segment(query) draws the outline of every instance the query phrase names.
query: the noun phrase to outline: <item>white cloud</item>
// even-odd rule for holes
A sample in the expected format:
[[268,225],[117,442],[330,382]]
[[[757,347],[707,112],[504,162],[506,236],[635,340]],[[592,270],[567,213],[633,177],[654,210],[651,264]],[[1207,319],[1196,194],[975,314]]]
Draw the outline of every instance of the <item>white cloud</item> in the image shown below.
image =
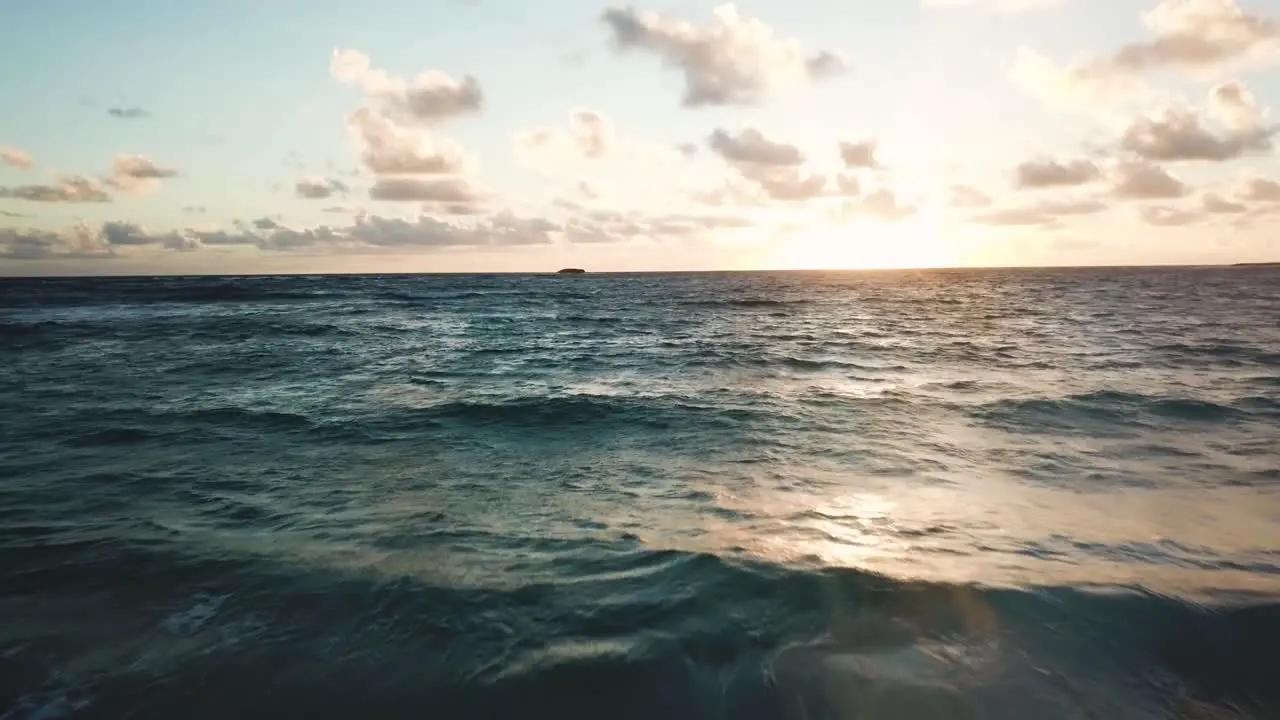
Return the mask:
[[876,157],[878,146],[878,141],[874,139],[868,139],[856,142],[840,142],[838,145],[840,157],[847,168],[880,168],[881,166]]
[[712,188],[695,192],[692,198],[697,204],[713,206],[748,206],[761,204],[767,201],[767,197],[758,184],[750,183],[739,177],[725,179],[721,184]]
[[1255,177],[1244,180],[1236,194],[1239,199],[1254,202],[1280,202],[1280,182],[1266,178]]
[[701,27],[656,13],[629,8],[609,8],[601,17],[610,29],[619,51],[642,50],[658,55],[665,64],[682,72],[685,85],[682,103],[685,107],[759,104],[775,87],[808,79],[818,79],[842,73],[848,65],[840,55],[827,51],[807,52],[797,39],[781,37],[763,21],[741,17],[733,4],[716,7],[709,25]]
[[575,108],[570,114],[570,134],[579,150],[585,157],[598,158],[610,153],[615,140],[615,132],[612,124],[601,112],[585,108]]
[[408,177],[379,177],[370,189],[369,194],[370,199],[376,200],[400,202],[420,202],[442,207],[468,207],[481,204],[484,200],[484,195],[463,178],[428,179]]
[[56,258],[73,259],[104,258],[112,256],[112,251],[103,241],[101,234],[82,224],[59,232],[32,229],[0,228],[0,258],[12,260],[40,260]]
[[890,221],[898,221],[915,214],[917,210],[916,206],[903,204],[892,190],[882,188],[845,203],[841,208],[840,213],[846,217],[861,215],[868,215],[881,220]]
[[[368,57],[356,50],[334,50],[330,65],[331,75],[340,82],[358,87],[365,95],[367,105],[347,115],[347,123],[360,150],[361,163],[376,179],[369,196],[374,199],[429,202],[432,211],[467,214],[477,212],[477,198],[465,179],[450,176],[465,175],[471,171],[471,163],[458,145],[435,134],[431,128],[448,120],[479,112],[483,108],[484,97],[477,80],[469,75],[458,81],[439,71],[427,71],[409,81],[372,67]],[[401,176],[444,176],[436,180],[423,180]]]
[[1146,90],[1144,73],[1171,68],[1201,76],[1233,66],[1270,62],[1280,57],[1280,22],[1241,9],[1235,0],[1161,0],[1155,8],[1143,15],[1143,23],[1153,35],[1150,39],[1125,45],[1111,54],[1080,57],[1061,66],[1028,48],[1019,48],[1011,73],[1013,81],[1026,91],[1054,103],[1084,109],[1142,97]]
[[139,194],[153,190],[158,186],[160,180],[177,177],[178,173],[176,169],[158,166],[150,160],[140,155],[119,155],[114,160],[109,176],[106,181],[107,184],[125,193]]
[[575,108],[570,111],[567,131],[550,127],[540,127],[517,133],[515,137],[517,146],[524,150],[550,150],[568,153],[591,159],[599,159],[613,152],[617,143],[617,135],[612,121],[599,111],[586,108]]
[[52,185],[26,185],[10,187],[0,187],[0,197],[4,197],[35,202],[62,203],[90,203],[111,202],[111,195],[98,181],[80,176],[68,176],[59,179],[57,183]]
[[729,185],[696,195],[695,199],[705,204],[758,203],[770,200],[781,202],[799,202],[825,197],[856,197],[861,191],[857,178],[851,175],[838,175],[831,177],[802,169],[807,158],[796,145],[770,139],[757,129],[748,127],[735,133],[717,127],[707,138],[706,143],[708,148],[732,167],[740,177],[757,187],[761,194]]
[[1101,213],[1109,209],[1107,205],[1099,200],[1087,198],[1077,198],[1062,200],[1045,200],[1031,204],[1002,208],[981,213],[970,218],[976,223],[997,226],[1055,226],[1060,224],[1063,218]]
[[1163,0],[1143,17],[1144,23],[1153,34],[1151,40],[1126,45],[1114,55],[1113,63],[1119,69],[1137,72],[1169,66],[1187,69],[1201,69],[1238,60],[1262,59],[1280,52],[1280,25],[1275,20],[1241,10],[1235,0]]
[[367,170],[376,175],[399,174],[456,174],[466,171],[467,162],[460,148],[417,128],[400,126],[366,106],[348,115],[347,123],[361,149],[361,161]]
[[1232,201],[1225,198],[1218,194],[1210,192],[1203,195],[1201,199],[1201,205],[1205,212],[1213,214],[1239,214],[1247,211],[1248,207],[1244,204]]
[[1190,190],[1185,183],[1159,166],[1143,161],[1123,161],[1116,168],[1112,183],[1111,194],[1116,198],[1137,200],[1146,199],[1171,199],[1185,196]]
[[1210,109],[1228,129],[1237,132],[1254,132],[1264,127],[1268,113],[1260,109],[1253,95],[1243,83],[1233,80],[1218,84],[1210,92],[1209,101]]
[[589,211],[569,220],[563,228],[563,236],[567,241],[577,244],[622,243],[638,240],[662,241],[674,241],[702,239],[722,231],[730,231],[753,227],[753,223],[737,216],[724,214],[651,214],[602,209]]
[[1237,81],[1218,85],[1210,91],[1209,106],[1226,129],[1220,133],[1208,127],[1198,110],[1184,106],[1167,106],[1134,120],[1123,134],[1120,143],[1122,149],[1148,160],[1161,162],[1204,161],[1222,162],[1235,159],[1249,153],[1263,153],[1272,150],[1271,138],[1277,129],[1263,126],[1264,113],[1260,111],[1248,90]]
[[334,49],[329,72],[339,82],[357,87],[384,112],[398,123],[434,125],[450,119],[480,111],[484,103],[483,92],[476,78],[469,75],[458,81],[440,71],[434,70],[426,71],[409,81],[392,75],[383,70],[372,68],[370,58],[359,51]]
[[1165,206],[1145,206],[1139,209],[1139,213],[1143,220],[1151,225],[1168,227],[1177,226],[1184,226],[1198,223],[1205,219],[1205,214],[1201,211],[1176,208]]
[[718,155],[729,162],[739,164],[775,166],[792,166],[802,164],[806,158],[796,145],[770,140],[758,129],[748,127],[741,130],[735,134],[720,128],[715,129],[707,138],[707,146]]
[[343,181],[333,178],[305,178],[295,183],[295,192],[297,197],[305,199],[326,199],[337,193],[348,193],[350,189]]
[[1094,162],[1087,159],[1056,160],[1049,158],[1038,158],[1021,163],[1015,169],[1015,186],[1019,189],[1040,189],[1078,186],[1092,182],[1100,178],[1101,170]]
[[501,213],[482,220],[468,222],[448,221],[425,215],[409,220],[371,216],[359,217],[353,226],[344,230],[345,235],[353,241],[369,247],[414,247],[418,248],[500,246],[547,244],[553,241],[552,233],[560,229],[557,225],[541,218],[522,218],[509,213]]
[[1145,96],[1147,88],[1142,80],[1127,73],[1118,73],[1104,60],[1096,58],[1079,58],[1061,66],[1049,58],[1029,48],[1021,47],[1017,50],[1010,72],[1010,79],[1022,91],[1047,103],[1078,111],[1093,112],[1096,108],[1125,100],[1133,100]]
[[830,195],[833,192],[829,189],[828,180],[824,175],[803,172],[797,168],[768,169],[752,177],[770,199],[782,202],[794,202],[805,201]]
[[508,211],[465,219],[445,219],[428,213],[409,218],[357,214],[347,226],[289,227],[269,218],[235,223],[232,228],[217,230],[188,229],[153,232],[131,222],[107,222],[96,229],[81,225],[60,232],[0,228],[0,260],[137,257],[140,253],[193,252],[216,248],[242,247],[277,253],[295,252],[365,254],[389,251],[467,249],[546,245],[562,240],[575,243],[625,243],[635,241],[698,241],[722,232],[754,227],[750,221],[730,214],[652,213],[598,209],[579,212],[565,222],[555,222],[545,218],[520,216]]
[[949,204],[954,207],[968,207],[972,208],[989,206],[992,202],[991,196],[975,188],[965,185],[954,185],[949,190]]
[[33,168],[33,162],[29,154],[19,149],[10,147],[0,146],[0,164],[8,165],[20,169],[26,170]]

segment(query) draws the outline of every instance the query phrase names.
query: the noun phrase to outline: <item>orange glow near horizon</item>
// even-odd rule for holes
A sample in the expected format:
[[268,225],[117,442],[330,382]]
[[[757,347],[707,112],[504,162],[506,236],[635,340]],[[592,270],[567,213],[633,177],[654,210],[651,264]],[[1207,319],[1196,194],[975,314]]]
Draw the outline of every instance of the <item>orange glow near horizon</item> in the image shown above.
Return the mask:
[[927,218],[914,217],[897,222],[868,219],[857,219],[842,223],[822,222],[798,231],[778,246],[770,259],[771,264],[780,269],[902,269],[954,266],[963,260],[945,240],[940,228]]

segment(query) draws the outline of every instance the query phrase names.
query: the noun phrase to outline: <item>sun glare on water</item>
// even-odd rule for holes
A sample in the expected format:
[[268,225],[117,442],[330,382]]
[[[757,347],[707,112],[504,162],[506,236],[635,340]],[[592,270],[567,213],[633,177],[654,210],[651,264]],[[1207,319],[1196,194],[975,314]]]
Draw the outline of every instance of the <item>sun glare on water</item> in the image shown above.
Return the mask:
[[862,219],[841,223],[821,222],[799,230],[778,244],[773,259],[774,266],[783,269],[897,269],[945,267],[956,264],[956,258],[945,242],[943,233],[936,224],[919,217],[896,222]]

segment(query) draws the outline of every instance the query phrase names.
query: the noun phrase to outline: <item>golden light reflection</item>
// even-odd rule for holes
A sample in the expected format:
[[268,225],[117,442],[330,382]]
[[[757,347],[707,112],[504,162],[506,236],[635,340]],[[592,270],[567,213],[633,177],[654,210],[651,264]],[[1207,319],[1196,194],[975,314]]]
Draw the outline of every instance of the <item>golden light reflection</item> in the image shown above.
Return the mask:
[[956,265],[957,255],[946,239],[944,228],[935,219],[922,215],[898,221],[890,221],[867,218],[857,218],[845,221],[822,220],[797,231],[778,245],[771,260],[772,265],[780,269],[899,269],[946,267]]

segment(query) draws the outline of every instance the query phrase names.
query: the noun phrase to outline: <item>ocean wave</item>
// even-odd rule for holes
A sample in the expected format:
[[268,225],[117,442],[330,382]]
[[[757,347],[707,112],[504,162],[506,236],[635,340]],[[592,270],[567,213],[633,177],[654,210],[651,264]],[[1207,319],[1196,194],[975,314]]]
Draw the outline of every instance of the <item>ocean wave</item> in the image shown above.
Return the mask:
[[[588,717],[610,708],[624,716],[787,718],[800,706],[812,717],[981,717],[998,707],[1064,718],[1086,711],[1114,717],[1157,716],[1178,702],[1193,702],[1203,708],[1268,713],[1280,707],[1280,695],[1269,660],[1280,637],[1280,604],[1245,600],[1209,608],[1137,591],[1091,593],[1068,589],[1010,590],[904,581],[853,570],[764,565],[705,555],[625,546],[569,546],[526,569],[524,583],[474,567],[465,585],[308,567],[262,566],[245,575],[229,562],[191,566],[158,585],[155,569],[185,560],[130,552],[109,559],[117,574],[148,577],[151,603],[94,593],[108,575],[65,566],[46,588],[77,584],[84,600],[23,606],[29,620],[65,615],[58,627],[72,646],[95,623],[110,618],[118,636],[115,653],[35,653],[4,641],[2,692],[33,709],[58,677],[86,701],[76,708],[100,717],[263,716],[298,713],[321,717],[357,710],[366,716],[400,716],[426,706],[452,717]],[[538,564],[575,567],[576,572],[538,573]],[[175,646],[153,636],[151,627],[184,641]],[[1068,687],[1093,687],[1082,696]]]
[[679,300],[678,304],[689,306],[712,308],[743,308],[747,309],[760,308],[771,308],[778,307],[782,308],[799,307],[812,304],[811,300],[795,299],[743,298],[745,299],[727,299],[717,300],[695,299]]
[[203,408],[177,409],[163,413],[173,419],[193,421],[199,423],[236,427],[254,427],[276,429],[294,429],[312,427],[313,422],[301,414],[266,410],[256,410],[240,407],[227,406]]
[[668,427],[681,423],[739,424],[757,416],[757,411],[740,408],[723,408],[670,396],[641,397],[637,396],[574,395],[548,397],[540,396],[512,397],[487,401],[475,400],[450,401],[418,409],[414,413],[416,417],[459,422],[472,425],[490,425],[553,428],[568,426],[588,426],[610,422],[657,427]]
[[[394,277],[20,280],[0,283],[0,715],[61,712],[60,695],[91,701],[71,717],[316,716],[567,717],[1115,717],[1280,716],[1273,657],[1280,640],[1280,559],[1267,544],[1277,483],[1276,273],[1090,270],[866,274],[640,275],[557,282],[511,277]],[[1188,296],[1189,274],[1205,290]]]
[[1105,432],[1170,421],[1179,421],[1212,425],[1229,422],[1248,415],[1248,410],[1199,399],[1186,397],[1163,397],[1116,391],[1098,391],[1053,398],[1005,399],[976,406],[968,411],[972,416],[1014,431],[1035,433],[1068,429]]
[[293,322],[275,321],[243,316],[214,318],[195,322],[188,319],[176,319],[172,324],[178,333],[184,333],[192,340],[239,341],[253,339],[272,341],[294,338],[348,337],[359,335],[355,329],[328,323],[314,322]]
[[136,427],[112,427],[92,430],[66,439],[64,443],[71,446],[88,447],[139,444],[155,438],[159,435],[154,431]]

